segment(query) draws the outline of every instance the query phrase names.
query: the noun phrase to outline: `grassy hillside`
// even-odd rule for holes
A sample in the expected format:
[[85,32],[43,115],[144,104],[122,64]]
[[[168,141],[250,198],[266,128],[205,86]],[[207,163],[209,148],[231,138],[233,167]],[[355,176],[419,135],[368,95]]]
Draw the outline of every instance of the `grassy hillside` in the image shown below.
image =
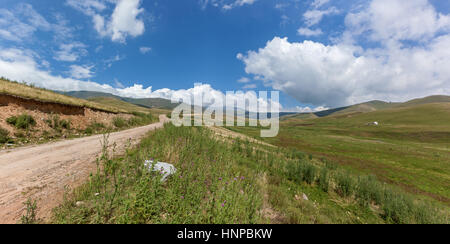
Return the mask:
[[147,108],[151,108],[171,110],[179,104],[172,104],[170,100],[159,98],[145,98],[139,99],[122,97],[107,93],[87,91],[72,91],[70,92],[62,92],[66,95],[84,99],[90,99],[101,97],[115,98],[115,99],[119,100],[139,106]]
[[[97,173],[83,186],[66,196],[64,203],[54,211],[53,223],[205,223],[233,224],[246,223],[448,223],[448,210],[439,205],[417,200],[395,188],[382,184],[372,177],[354,175],[329,161],[313,157],[296,150],[276,148],[225,137],[219,137],[206,128],[200,127],[176,127],[167,124],[164,129],[152,133],[140,143],[137,148],[128,150],[126,155],[114,158],[104,150]],[[149,172],[142,163],[149,158],[174,164],[178,171],[165,182],[161,182],[158,172]]]
[[302,114],[297,114],[282,116],[280,116],[280,119],[283,120],[295,119],[300,120],[309,119],[318,118],[318,116],[313,113],[300,113]]
[[435,96],[431,96],[423,98],[416,99],[397,105],[402,107],[407,106],[418,105],[422,104],[437,103],[450,103],[450,96],[436,95]]
[[371,101],[369,102],[363,103],[351,106],[346,108],[342,110],[337,111],[331,114],[332,116],[337,115],[353,113],[362,113],[371,112],[384,109],[391,108],[399,104],[397,103],[390,103],[382,101]]
[[[415,194],[419,198],[433,199],[447,205],[450,203],[450,103],[432,103],[406,107],[392,108],[371,112],[302,120],[287,120],[282,122],[280,133],[277,137],[265,139],[266,141],[279,146],[298,149],[314,156],[334,162],[354,172],[369,174],[375,174],[379,180],[401,187],[404,191]],[[258,137],[260,128],[233,127],[233,130],[249,135]],[[370,126],[366,124],[377,120],[380,126]]]
[[338,116],[348,114],[364,113],[393,108],[407,107],[424,104],[439,103],[450,103],[450,96],[438,95],[423,98],[416,99],[402,103],[395,103],[387,102],[376,100],[354,105],[343,107],[336,108],[318,112],[292,115],[286,115],[284,119],[288,118],[288,117],[292,118],[305,119],[311,118],[311,113],[317,117]]
[[9,81],[3,78],[0,78],[0,94],[4,94],[18,96],[24,98],[32,99],[41,101],[45,102],[49,102],[58,103],[90,108],[104,111],[117,113],[122,112],[127,112],[118,108],[110,106],[104,105],[89,101],[68,96],[63,95],[49,90],[38,88],[28,85],[16,82]]

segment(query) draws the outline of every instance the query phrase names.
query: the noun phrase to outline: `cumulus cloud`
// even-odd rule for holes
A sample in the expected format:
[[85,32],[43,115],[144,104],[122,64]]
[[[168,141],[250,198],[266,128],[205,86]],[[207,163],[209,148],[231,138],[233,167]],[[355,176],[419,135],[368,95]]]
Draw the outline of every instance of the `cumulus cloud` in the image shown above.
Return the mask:
[[307,106],[306,107],[302,107],[298,106],[292,111],[288,111],[290,112],[307,113],[313,113],[328,110],[329,108],[321,106],[315,108],[311,108]]
[[355,36],[365,35],[372,41],[380,41],[384,42],[388,41],[413,40],[424,42],[434,38],[437,33],[450,31],[450,15],[446,15],[436,12],[435,8],[426,0],[411,0],[407,1],[393,0],[373,0],[369,5],[361,11],[355,13],[351,13],[346,16],[346,24],[348,27],[346,35]]
[[[64,91],[96,91],[109,93],[124,97],[145,98],[162,98],[170,100],[173,99],[177,101],[182,100],[188,103],[193,103],[192,96],[196,96],[202,94],[206,105],[210,105],[217,99],[226,97],[224,93],[213,88],[208,84],[196,84],[193,88],[187,89],[172,90],[167,88],[160,89],[153,91],[152,87],[145,87],[141,84],[135,84],[129,87],[125,87],[117,80],[115,80],[116,88],[106,84],[101,84],[90,81],[85,81],[79,80],[92,77],[95,74],[92,72],[93,66],[85,66],[71,65],[70,69],[71,78],[67,78],[59,75],[54,75],[49,71],[44,69],[43,61],[38,61],[39,57],[33,51],[27,50],[21,50],[12,48],[8,49],[4,49],[0,48],[0,74],[10,79],[32,83],[39,87],[44,87],[48,89]],[[254,99],[258,101],[255,106],[246,107],[252,111],[256,111],[258,105],[265,107],[270,106],[274,107],[277,106],[282,107],[279,103],[268,98],[257,97],[255,92],[248,91],[244,95],[250,99]]]
[[[144,22],[140,16],[144,11],[144,9],[140,7],[141,3],[141,0],[119,0],[115,1],[103,0],[68,0],[67,4],[72,7],[91,17],[94,25],[94,29],[103,37],[110,37],[112,41],[124,43],[128,36],[135,37],[142,35],[145,31],[145,26]],[[108,4],[112,3],[116,4],[110,17],[102,12],[105,12],[108,8]]]
[[[347,105],[377,99],[392,101],[400,101],[435,94],[450,94],[450,43],[449,25],[447,21],[450,16],[439,13],[425,0],[402,1],[398,0],[373,0],[367,8],[347,16],[347,26],[341,40],[334,44],[328,45],[313,41],[295,42],[289,42],[287,38],[276,37],[267,43],[265,47],[255,51],[250,51],[245,55],[241,54],[237,57],[244,62],[246,73],[261,76],[266,85],[285,92],[295,98],[300,102],[320,106],[324,105],[331,107]],[[361,39],[366,38],[368,32],[371,41],[377,41],[380,47],[374,48],[365,48],[356,41]],[[391,15],[403,18],[399,24],[392,23]],[[421,45],[403,45],[402,40],[419,42]],[[387,14],[376,14],[378,7],[383,5]],[[417,16],[429,16],[422,22],[416,21]],[[435,27],[429,29],[429,23],[434,23]]]

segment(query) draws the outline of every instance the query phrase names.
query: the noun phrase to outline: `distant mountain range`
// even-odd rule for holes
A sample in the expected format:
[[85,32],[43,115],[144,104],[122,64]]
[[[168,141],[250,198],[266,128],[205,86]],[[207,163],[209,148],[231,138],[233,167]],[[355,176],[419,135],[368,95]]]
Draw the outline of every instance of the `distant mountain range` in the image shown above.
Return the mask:
[[97,92],[91,91],[77,91],[63,92],[57,91],[57,92],[65,95],[74,97],[88,100],[101,97],[109,98],[113,98],[119,100],[139,106],[147,108],[170,109],[169,110],[173,109],[179,105],[179,103],[173,103],[169,100],[160,98],[144,98],[140,99],[123,97],[118,96],[108,93]]
[[450,103],[450,96],[437,95],[433,96],[411,100],[403,103],[397,103],[387,102],[376,100],[354,105],[344,107],[336,108],[318,112],[310,113],[303,113],[289,114],[283,117],[286,119],[289,118],[306,119],[311,118],[331,116],[335,116],[347,114],[353,114],[371,112],[391,108],[396,108],[407,107],[417,105],[435,103]]
[[[291,118],[304,119],[331,116],[337,116],[347,114],[353,114],[371,112],[391,108],[398,108],[431,103],[450,103],[450,96],[440,95],[431,96],[412,100],[403,103],[387,102],[376,100],[367,102],[344,107],[335,108],[323,111],[310,113],[281,112],[279,116],[286,119]],[[172,110],[180,104],[173,103],[169,100],[160,98],[143,98],[139,99],[133,98],[122,97],[107,93],[88,91],[71,91],[69,92],[57,92],[59,93],[70,96],[83,99],[91,100],[102,97],[115,99],[142,107],[147,108],[155,108]],[[246,112],[246,117],[249,117],[249,112]]]

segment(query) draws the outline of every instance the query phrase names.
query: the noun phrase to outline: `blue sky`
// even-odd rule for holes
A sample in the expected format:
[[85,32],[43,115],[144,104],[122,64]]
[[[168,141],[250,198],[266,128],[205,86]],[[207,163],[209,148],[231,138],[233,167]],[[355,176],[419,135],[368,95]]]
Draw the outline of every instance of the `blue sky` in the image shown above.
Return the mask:
[[435,0],[388,1],[384,0],[313,0],[309,1],[283,0],[73,0],[56,1],[51,0],[1,0],[0,13],[0,74],[12,79],[28,81],[47,88],[62,90],[95,90],[136,97],[165,97],[178,92],[185,94],[194,91],[194,83],[204,83],[200,89],[212,94],[233,90],[281,90],[280,100],[284,110],[307,111],[339,106],[376,99],[399,101],[434,94],[450,94],[449,55],[447,50],[450,45],[450,2]]

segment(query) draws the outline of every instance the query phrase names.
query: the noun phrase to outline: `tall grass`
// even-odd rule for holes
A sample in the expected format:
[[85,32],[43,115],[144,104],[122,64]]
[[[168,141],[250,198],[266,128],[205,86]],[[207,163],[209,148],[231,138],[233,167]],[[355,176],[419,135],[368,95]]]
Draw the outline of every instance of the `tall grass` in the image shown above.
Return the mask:
[[[335,218],[341,221],[348,220],[348,216],[344,212],[340,218],[335,216],[341,208],[336,210],[322,209],[313,203],[295,200],[296,188],[308,189],[318,196],[333,196],[345,199],[352,204],[359,214],[368,212],[387,223],[448,223],[448,213],[438,206],[420,201],[387,185],[379,183],[374,176],[356,176],[334,165],[329,167],[329,163],[310,159],[304,154],[281,148],[266,147],[238,139],[219,140],[208,129],[200,127],[176,127],[167,124],[163,130],[154,132],[146,138],[134,149],[127,148],[125,155],[116,158],[104,147],[103,155],[99,158],[97,172],[93,174],[85,185],[68,194],[63,204],[54,211],[53,222],[58,223],[225,223],[264,223],[268,217],[263,214],[263,206],[272,205],[284,223],[315,222],[328,222],[327,217]],[[173,163],[178,172],[163,183],[159,172],[153,172],[144,167],[144,161],[152,158],[156,161]],[[80,200],[85,204],[77,205]]]
[[7,143],[10,139],[9,135],[9,131],[8,131],[5,129],[0,127],[0,144]]
[[[164,130],[157,131],[149,138],[144,139],[137,149],[128,149],[126,155],[119,159],[112,159],[106,149],[98,162],[98,172],[91,176],[89,182],[69,196],[62,206],[56,209],[54,222],[59,223],[258,223],[260,219],[258,211],[261,205],[261,197],[258,191],[256,175],[246,167],[240,166],[238,162],[243,156],[232,152],[230,145],[223,143],[217,143],[207,129],[199,128],[177,128],[167,124]],[[159,172],[152,172],[144,167],[144,161],[152,158],[159,161],[173,163],[178,170],[176,174],[171,177],[165,182],[161,182]],[[86,202],[81,208],[76,206],[77,200]]]

